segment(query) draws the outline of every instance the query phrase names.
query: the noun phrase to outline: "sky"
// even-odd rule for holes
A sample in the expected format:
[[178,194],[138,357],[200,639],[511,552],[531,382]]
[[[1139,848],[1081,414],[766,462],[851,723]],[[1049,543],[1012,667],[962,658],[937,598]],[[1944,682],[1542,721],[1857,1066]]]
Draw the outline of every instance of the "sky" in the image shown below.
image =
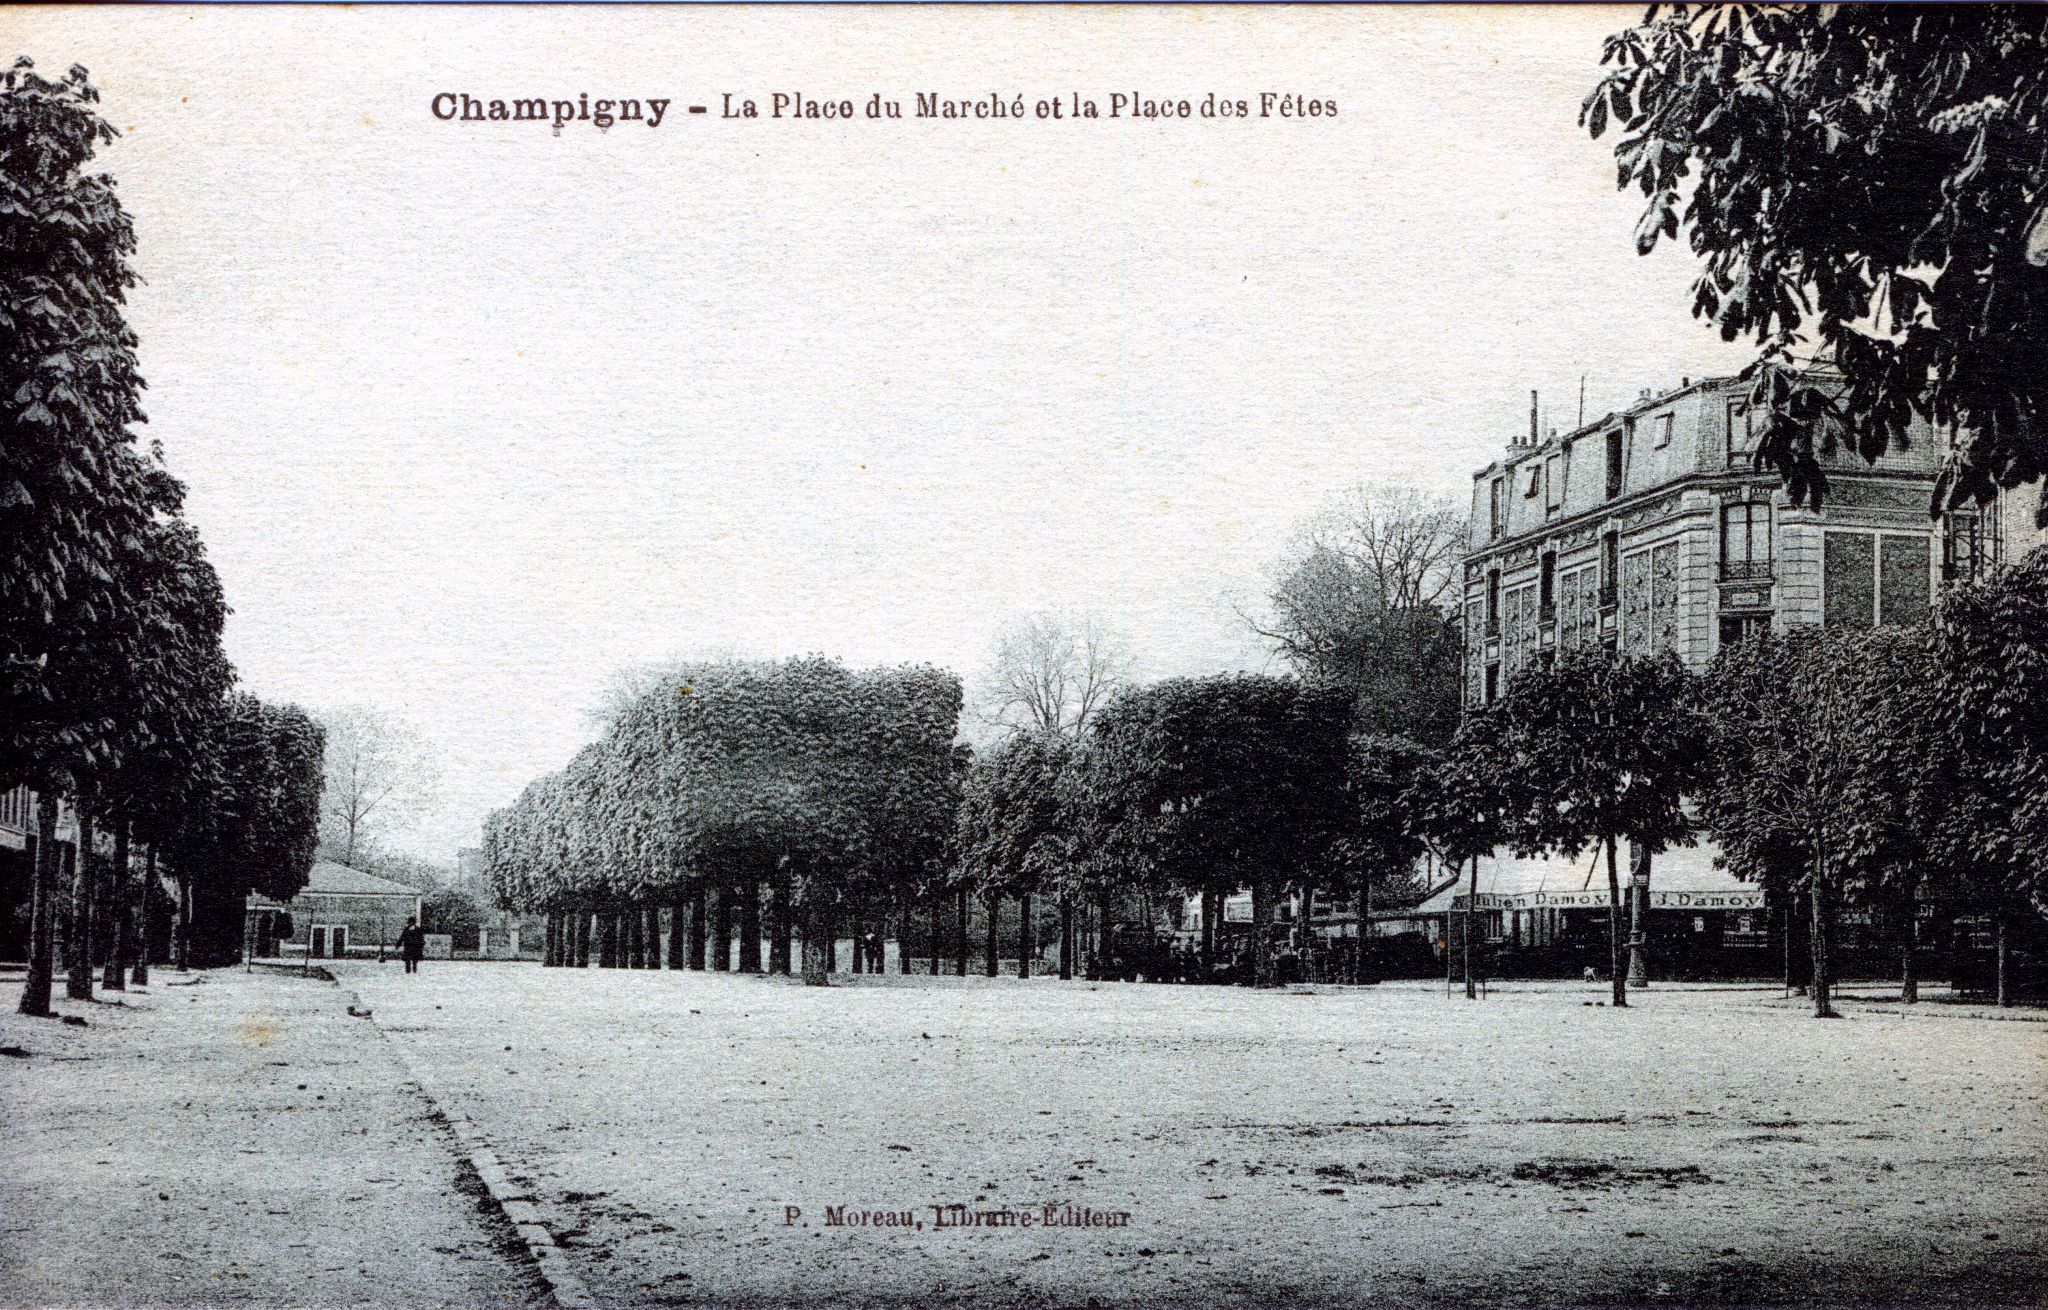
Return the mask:
[[[1001,625],[1036,610],[1091,614],[1127,633],[1145,677],[1271,666],[1232,606],[1256,600],[1301,520],[1345,486],[1383,481],[1456,496],[1526,423],[1531,389],[1558,428],[1588,415],[1744,360],[1688,314],[1693,261],[1683,250],[1634,253],[1638,196],[1616,192],[1610,149],[1575,126],[1605,35],[1637,19],[1639,7],[1098,8],[278,7],[4,9],[0,30],[46,73],[86,65],[122,138],[100,155],[136,222],[143,285],[131,297],[151,420],[234,607],[225,642],[248,690],[310,708],[373,705],[433,742],[442,774],[438,801],[391,844],[442,861],[477,840],[480,819],[592,737],[587,713],[616,669],[693,651],[831,655],[859,665],[930,661],[974,680]],[[915,92],[966,100],[1140,97],[1257,99],[1265,91],[1336,102],[1335,117],[1167,120],[915,119]],[[431,110],[439,96],[672,99],[661,126],[442,122]],[[766,118],[774,93],[856,102],[853,122]],[[903,119],[871,122],[858,112],[873,93],[903,102]],[[760,105],[761,119],[723,118],[726,95]]]

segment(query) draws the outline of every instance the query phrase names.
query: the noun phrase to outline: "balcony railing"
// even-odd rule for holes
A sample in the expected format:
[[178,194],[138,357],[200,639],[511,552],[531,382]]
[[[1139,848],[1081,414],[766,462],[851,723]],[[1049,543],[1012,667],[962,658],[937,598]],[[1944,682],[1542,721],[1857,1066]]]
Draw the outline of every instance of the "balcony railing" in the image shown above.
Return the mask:
[[1724,559],[1721,563],[1720,577],[1722,581],[1769,581],[1772,577],[1772,566],[1770,560],[1746,560]]

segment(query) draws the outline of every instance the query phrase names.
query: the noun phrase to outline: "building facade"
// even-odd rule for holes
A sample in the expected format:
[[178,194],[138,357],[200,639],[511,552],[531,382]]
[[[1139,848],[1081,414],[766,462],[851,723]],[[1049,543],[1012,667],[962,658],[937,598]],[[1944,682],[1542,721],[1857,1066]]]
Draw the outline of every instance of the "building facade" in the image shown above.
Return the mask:
[[[1822,456],[1829,484],[1822,507],[1792,507],[1775,474],[1752,463],[1764,419],[1749,406],[1747,381],[1710,377],[1660,394],[1644,391],[1634,405],[1561,435],[1531,431],[1475,476],[1462,583],[1463,702],[1476,709],[1502,697],[1516,672],[1558,650],[1590,645],[1632,656],[1673,652],[1696,670],[1731,642],[1804,624],[1863,627],[1926,622],[1942,581],[1981,576],[2039,541],[2028,508],[2008,501],[1931,519],[1928,508],[1948,442],[1916,419],[1903,446],[1871,463],[1847,448]],[[1590,876],[1555,859],[1512,860],[1497,852],[1475,899],[1465,884],[1448,889],[1427,906],[1442,917],[1440,942],[1452,944],[1468,922],[1498,968],[1522,975],[1604,968],[1607,894]],[[1792,929],[1780,908],[1715,867],[1713,846],[1658,856],[1654,885],[1642,885],[1653,970],[1661,976],[1740,976],[1766,972]]]
[[1635,655],[1673,650],[1692,667],[1704,666],[1722,646],[1752,633],[1805,624],[1864,626],[1923,622],[1942,579],[1981,574],[2030,545],[2035,537],[2017,505],[2000,503],[1931,520],[1927,509],[1947,442],[1916,419],[1904,449],[1889,451],[1873,464],[1846,448],[1823,458],[1830,486],[1822,508],[1793,508],[1775,473],[1752,466],[1764,418],[1749,407],[1747,381],[1711,377],[1661,394],[1643,393],[1635,404],[1563,435],[1540,439],[1534,429],[1476,475],[1463,580],[1464,702],[1470,707],[1497,700],[1516,671],[1548,651],[1590,644]]
[[[376,957],[395,951],[398,937],[408,921],[420,919],[422,894],[417,888],[331,861],[317,860],[311,869],[307,886],[283,905],[253,894],[248,902],[250,949],[257,956],[296,954],[317,958]],[[435,954],[447,955],[444,937]]]

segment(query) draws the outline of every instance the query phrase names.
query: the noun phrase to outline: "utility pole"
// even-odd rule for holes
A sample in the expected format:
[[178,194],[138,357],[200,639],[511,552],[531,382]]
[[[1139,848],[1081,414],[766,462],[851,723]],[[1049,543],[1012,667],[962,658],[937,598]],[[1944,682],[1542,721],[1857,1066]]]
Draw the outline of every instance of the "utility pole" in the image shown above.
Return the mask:
[[1648,925],[1651,857],[1647,846],[1632,841],[1631,858],[1631,917],[1629,950],[1628,985],[1632,990],[1647,987],[1647,929]]

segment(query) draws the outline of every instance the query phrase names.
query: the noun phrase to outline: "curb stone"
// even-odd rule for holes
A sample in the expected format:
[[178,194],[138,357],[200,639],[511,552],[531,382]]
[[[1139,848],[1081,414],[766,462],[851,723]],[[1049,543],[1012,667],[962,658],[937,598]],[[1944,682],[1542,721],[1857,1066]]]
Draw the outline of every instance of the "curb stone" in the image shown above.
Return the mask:
[[[566,1251],[559,1245],[529,1193],[514,1184],[500,1159],[471,1119],[440,1090],[409,1050],[376,1019],[370,1021],[397,1056],[408,1075],[451,1130],[458,1145],[483,1184],[493,1203],[512,1225],[561,1310],[598,1310],[599,1304],[570,1265]],[[360,994],[350,991],[351,1008],[361,1008]]]

